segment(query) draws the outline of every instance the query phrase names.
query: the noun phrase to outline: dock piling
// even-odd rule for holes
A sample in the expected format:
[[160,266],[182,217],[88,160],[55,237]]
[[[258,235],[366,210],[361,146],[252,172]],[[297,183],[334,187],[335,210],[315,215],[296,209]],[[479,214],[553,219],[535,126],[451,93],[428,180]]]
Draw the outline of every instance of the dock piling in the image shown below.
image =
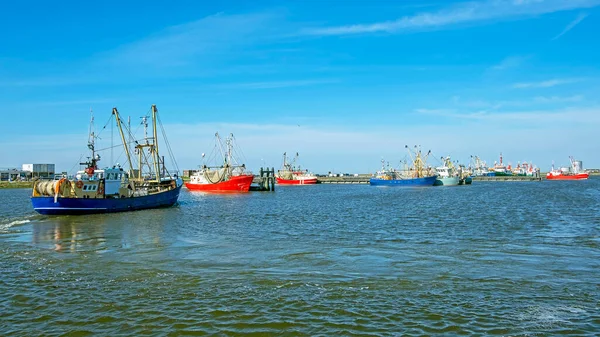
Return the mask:
[[275,191],[275,176],[274,172],[275,172],[274,168],[268,169],[270,168],[262,168],[261,166],[259,173],[259,177],[256,177],[258,181],[257,182],[257,186],[251,186],[250,191]]

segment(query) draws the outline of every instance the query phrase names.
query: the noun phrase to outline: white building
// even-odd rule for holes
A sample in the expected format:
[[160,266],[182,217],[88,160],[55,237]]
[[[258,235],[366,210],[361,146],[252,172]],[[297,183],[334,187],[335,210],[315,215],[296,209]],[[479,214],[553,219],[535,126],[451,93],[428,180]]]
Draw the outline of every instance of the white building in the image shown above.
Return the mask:
[[54,175],[55,173],[55,164],[23,164],[22,167],[22,171],[28,172],[30,177],[50,177]]

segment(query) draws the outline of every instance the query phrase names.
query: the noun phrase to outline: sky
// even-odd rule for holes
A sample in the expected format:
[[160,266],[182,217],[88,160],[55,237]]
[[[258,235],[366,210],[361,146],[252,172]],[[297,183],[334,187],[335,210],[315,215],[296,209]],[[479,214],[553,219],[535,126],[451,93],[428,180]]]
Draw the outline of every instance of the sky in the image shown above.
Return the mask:
[[[570,155],[583,162],[584,168],[600,168],[598,132],[600,125],[600,0],[364,1],[175,1],[108,1],[100,3],[80,1],[13,1],[3,4],[0,18],[0,168],[19,167],[24,163],[55,163],[58,171],[73,171],[88,153],[87,142],[91,108],[100,134],[98,149],[119,143],[117,132],[105,126],[114,106],[139,129],[140,118],[156,103],[179,169],[193,169],[202,163],[201,154],[213,150],[215,131],[225,136],[233,132],[248,168],[257,172],[261,166],[280,168],[283,153],[299,153],[298,164],[316,173],[373,173],[380,168],[382,159],[395,166],[408,155],[404,145],[430,150],[429,164],[438,166],[443,155],[467,164],[475,155],[492,165],[502,152],[505,163],[533,162],[543,170],[568,164]],[[103,155],[103,165],[124,161],[121,147]]]

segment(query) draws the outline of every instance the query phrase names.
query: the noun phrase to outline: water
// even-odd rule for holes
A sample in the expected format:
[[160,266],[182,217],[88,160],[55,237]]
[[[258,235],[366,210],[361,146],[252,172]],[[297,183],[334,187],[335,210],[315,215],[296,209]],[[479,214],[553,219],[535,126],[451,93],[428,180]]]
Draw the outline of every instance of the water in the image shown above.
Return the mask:
[[109,215],[48,217],[34,214],[28,199],[30,190],[0,190],[0,336],[69,335],[292,335],[296,336],[472,335],[522,336],[551,335],[598,335],[600,329],[600,179],[570,182],[474,182],[472,186],[406,189],[353,185],[279,186],[274,193],[259,192],[242,195],[203,195],[182,191],[178,207]]

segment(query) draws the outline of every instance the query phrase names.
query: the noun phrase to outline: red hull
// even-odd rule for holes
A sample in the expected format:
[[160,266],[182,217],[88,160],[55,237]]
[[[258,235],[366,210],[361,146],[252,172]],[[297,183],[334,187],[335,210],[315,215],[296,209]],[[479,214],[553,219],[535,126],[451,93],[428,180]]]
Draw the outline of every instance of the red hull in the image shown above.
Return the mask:
[[236,192],[248,192],[254,177],[251,175],[242,175],[240,176],[235,176],[226,181],[213,184],[200,184],[187,182],[185,184],[188,189],[192,191],[217,192],[223,193]]
[[549,180],[582,180],[590,178],[588,173],[582,173],[571,175],[565,175],[561,174],[557,175],[553,175],[549,172],[546,177],[548,181]]
[[316,184],[317,182],[317,178],[312,178],[297,180],[290,180],[278,178],[276,178],[277,183],[283,185],[309,185]]

